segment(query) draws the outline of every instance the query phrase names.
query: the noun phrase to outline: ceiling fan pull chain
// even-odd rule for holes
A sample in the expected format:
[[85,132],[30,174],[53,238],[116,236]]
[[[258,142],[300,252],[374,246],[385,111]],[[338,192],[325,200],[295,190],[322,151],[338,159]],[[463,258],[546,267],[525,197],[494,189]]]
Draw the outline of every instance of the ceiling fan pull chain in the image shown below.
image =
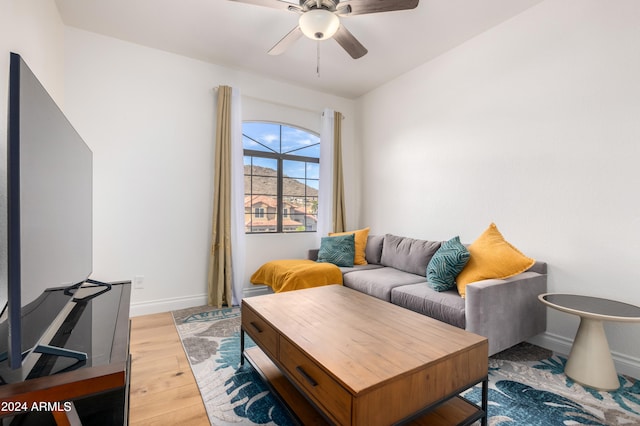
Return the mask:
[[317,74],[317,77],[320,78],[320,41],[317,41],[317,66],[316,70]]

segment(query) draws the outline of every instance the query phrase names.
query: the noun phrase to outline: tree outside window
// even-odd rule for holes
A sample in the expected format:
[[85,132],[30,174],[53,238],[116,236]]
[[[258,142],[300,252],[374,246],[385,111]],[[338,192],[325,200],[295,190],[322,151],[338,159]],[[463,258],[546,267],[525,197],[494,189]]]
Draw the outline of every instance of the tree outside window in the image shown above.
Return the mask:
[[266,233],[315,232],[317,228],[320,140],[318,135],[312,132],[280,123],[262,122],[243,122],[245,202],[245,229],[247,233]]

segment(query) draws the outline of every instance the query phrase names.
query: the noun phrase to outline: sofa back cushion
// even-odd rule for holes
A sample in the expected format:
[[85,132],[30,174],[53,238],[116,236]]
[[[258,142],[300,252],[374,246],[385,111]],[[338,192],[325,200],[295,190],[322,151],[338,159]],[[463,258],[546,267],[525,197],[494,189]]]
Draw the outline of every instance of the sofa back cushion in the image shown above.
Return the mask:
[[365,252],[366,261],[371,264],[381,265],[381,259],[384,239],[384,235],[369,235],[367,241],[366,245]]
[[436,251],[440,248],[441,242],[421,240],[397,236],[390,234],[386,234],[383,241],[381,260],[382,265],[395,268],[403,271],[427,277],[426,276],[426,268]]

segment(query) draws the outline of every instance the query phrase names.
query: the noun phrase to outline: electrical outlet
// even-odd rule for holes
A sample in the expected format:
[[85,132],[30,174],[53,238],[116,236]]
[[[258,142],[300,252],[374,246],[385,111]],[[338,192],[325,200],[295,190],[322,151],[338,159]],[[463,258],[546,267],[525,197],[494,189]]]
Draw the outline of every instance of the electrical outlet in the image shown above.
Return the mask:
[[134,278],[133,283],[133,288],[136,289],[144,289],[144,276],[140,275],[136,275]]

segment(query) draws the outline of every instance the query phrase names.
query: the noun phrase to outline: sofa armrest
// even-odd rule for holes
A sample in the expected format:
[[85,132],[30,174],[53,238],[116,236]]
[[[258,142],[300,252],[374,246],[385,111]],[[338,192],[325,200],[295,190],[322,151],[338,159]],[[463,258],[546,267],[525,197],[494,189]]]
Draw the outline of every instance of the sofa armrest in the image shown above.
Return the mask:
[[536,272],[527,271],[510,278],[500,280],[494,279],[480,281],[467,285],[465,303],[466,330],[487,337],[489,341],[489,356],[499,352],[545,331],[546,327],[546,307],[539,301],[537,295],[547,292],[547,275]]
[[319,249],[309,249],[308,252],[307,258],[310,260],[317,261],[318,257]]
[[525,272],[536,272],[540,274],[547,274],[547,266],[546,262],[536,261],[534,265]]

